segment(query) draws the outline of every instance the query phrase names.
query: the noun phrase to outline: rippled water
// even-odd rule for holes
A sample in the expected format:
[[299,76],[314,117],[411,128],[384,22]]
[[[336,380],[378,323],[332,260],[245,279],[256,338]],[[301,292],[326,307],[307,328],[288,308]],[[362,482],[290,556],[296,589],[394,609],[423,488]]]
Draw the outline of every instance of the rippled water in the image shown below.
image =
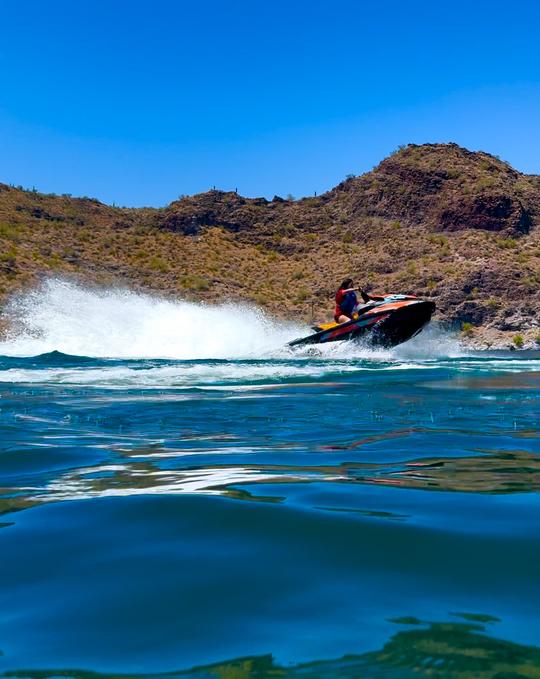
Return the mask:
[[[99,358],[55,352],[24,357],[33,341],[48,350],[55,346],[54,330],[34,336],[32,328],[5,343],[0,361],[0,629],[0,676],[50,677],[125,674],[236,678],[288,676],[331,677],[537,677],[540,672],[540,511],[540,352],[516,352],[468,355],[430,333],[397,350],[375,354],[352,347],[302,355],[257,346],[258,358]],[[297,328],[267,329],[256,342],[275,342]],[[205,343],[219,348],[219,332]]]

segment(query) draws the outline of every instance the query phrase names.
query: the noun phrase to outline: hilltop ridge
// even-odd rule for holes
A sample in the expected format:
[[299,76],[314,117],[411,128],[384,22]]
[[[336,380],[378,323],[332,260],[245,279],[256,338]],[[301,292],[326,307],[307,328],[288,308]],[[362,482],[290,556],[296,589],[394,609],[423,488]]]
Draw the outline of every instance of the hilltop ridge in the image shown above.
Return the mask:
[[324,194],[297,200],[253,198],[216,190],[180,198],[164,208],[119,208],[102,204],[95,199],[48,195],[0,184],[0,298],[5,299],[16,290],[35,284],[43,275],[67,275],[107,284],[120,282],[195,299],[216,300],[249,300],[283,316],[327,318],[330,314],[335,283],[350,273],[370,289],[414,293],[436,301],[439,319],[463,325],[470,341],[507,345],[534,344],[539,339],[540,291],[540,176],[523,174],[489,153],[470,151],[452,143],[404,146],[364,175],[351,176]]

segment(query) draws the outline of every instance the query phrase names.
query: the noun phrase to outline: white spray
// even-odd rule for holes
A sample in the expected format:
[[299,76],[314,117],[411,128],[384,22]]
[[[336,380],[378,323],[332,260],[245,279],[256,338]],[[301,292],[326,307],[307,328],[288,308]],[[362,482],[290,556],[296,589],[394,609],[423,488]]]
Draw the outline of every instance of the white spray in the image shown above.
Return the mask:
[[0,355],[33,356],[53,351],[79,356],[100,357],[133,358],[210,359],[260,357],[276,351],[290,340],[307,332],[308,328],[276,321],[254,307],[239,304],[203,305],[185,301],[172,301],[153,295],[137,293],[127,290],[88,288],[63,280],[51,279],[38,288],[15,299],[7,306],[6,313],[15,329],[0,345]]

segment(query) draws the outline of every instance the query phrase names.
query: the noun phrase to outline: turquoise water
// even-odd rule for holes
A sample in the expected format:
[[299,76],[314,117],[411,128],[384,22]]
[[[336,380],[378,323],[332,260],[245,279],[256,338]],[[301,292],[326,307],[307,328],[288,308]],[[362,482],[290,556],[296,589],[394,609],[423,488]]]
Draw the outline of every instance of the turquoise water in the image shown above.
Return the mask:
[[[255,358],[183,359],[82,357],[53,351],[26,357],[31,335],[4,344],[0,374],[0,676],[48,677],[170,673],[200,677],[308,677],[537,676],[540,671],[540,510],[540,352],[465,354],[426,334],[426,356],[421,344],[381,354],[353,348],[332,354],[291,355],[286,352]],[[55,344],[50,335],[35,341]]]

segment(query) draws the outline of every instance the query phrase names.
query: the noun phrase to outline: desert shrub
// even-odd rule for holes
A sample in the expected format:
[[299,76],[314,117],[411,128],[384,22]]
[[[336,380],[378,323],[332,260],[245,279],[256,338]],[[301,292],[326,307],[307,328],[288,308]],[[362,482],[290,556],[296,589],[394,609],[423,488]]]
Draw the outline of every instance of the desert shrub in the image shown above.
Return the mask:
[[499,248],[504,249],[512,249],[517,247],[517,241],[513,238],[497,238],[496,243]]
[[15,260],[17,256],[17,250],[15,246],[8,247],[4,250],[0,251],[0,261],[7,262]]
[[196,275],[188,275],[184,276],[180,279],[180,283],[184,288],[196,291],[207,291],[210,287],[210,282],[206,278]]
[[489,188],[495,185],[495,183],[494,179],[490,178],[480,178],[476,183],[475,188],[480,191],[484,189]]
[[263,306],[269,303],[269,297],[262,293],[257,293],[254,298],[254,301],[259,305]]
[[58,254],[56,253],[51,254],[46,260],[47,265],[51,268],[55,268],[54,269],[58,268],[62,266],[62,260]]
[[0,222],[0,238],[4,238],[10,240],[16,240],[19,234],[18,226],[5,222]]
[[512,340],[514,345],[518,348],[519,348],[523,347],[524,341],[524,337],[520,334],[516,334],[513,338]]
[[306,300],[309,296],[309,292],[306,288],[301,288],[298,292],[296,296],[295,301],[296,303],[300,303]]
[[149,260],[148,264],[149,268],[153,271],[162,272],[169,272],[169,266],[165,260],[158,256],[154,256]]
[[437,244],[443,247],[448,246],[448,239],[446,236],[442,235],[431,234],[428,238],[428,241],[433,244]]
[[277,234],[281,236],[286,236],[290,235],[295,232],[294,231],[294,226],[290,224],[284,224],[279,226],[276,230],[276,234]]
[[474,327],[472,323],[468,322],[463,322],[461,326],[461,331],[463,336],[467,337],[471,337],[473,335],[474,331]]

